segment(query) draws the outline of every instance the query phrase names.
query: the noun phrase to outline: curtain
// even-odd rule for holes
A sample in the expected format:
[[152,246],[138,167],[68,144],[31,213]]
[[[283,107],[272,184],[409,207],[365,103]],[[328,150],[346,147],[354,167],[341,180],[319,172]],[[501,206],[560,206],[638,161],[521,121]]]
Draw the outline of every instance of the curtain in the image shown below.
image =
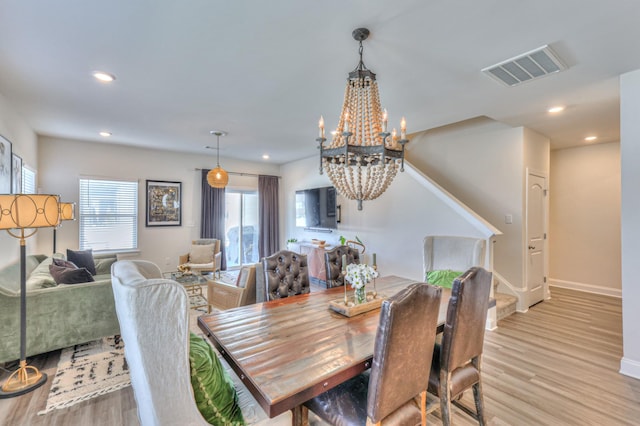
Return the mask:
[[208,184],[207,177],[208,170],[202,169],[202,194],[201,227],[200,238],[215,238],[220,240],[221,254],[221,270],[226,270],[225,230],[225,225],[224,221],[225,215],[225,188],[213,188]]
[[279,178],[276,176],[259,175],[258,183],[259,237],[259,255],[260,259],[271,255],[279,250]]

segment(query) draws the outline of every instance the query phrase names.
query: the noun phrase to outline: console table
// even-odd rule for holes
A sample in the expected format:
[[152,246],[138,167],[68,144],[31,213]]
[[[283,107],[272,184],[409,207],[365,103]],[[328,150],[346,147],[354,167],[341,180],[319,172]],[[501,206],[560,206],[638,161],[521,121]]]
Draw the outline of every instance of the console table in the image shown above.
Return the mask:
[[326,286],[325,250],[330,250],[334,246],[327,245],[320,247],[318,245],[307,242],[300,242],[296,243],[290,243],[290,250],[302,254],[307,255],[308,269],[310,283],[324,287]]

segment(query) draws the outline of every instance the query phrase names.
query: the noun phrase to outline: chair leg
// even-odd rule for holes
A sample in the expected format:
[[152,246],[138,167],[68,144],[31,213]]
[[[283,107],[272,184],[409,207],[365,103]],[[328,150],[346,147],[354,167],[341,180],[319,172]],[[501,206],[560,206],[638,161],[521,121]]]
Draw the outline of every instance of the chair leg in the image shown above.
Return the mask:
[[486,423],[483,400],[482,388],[481,381],[473,385],[473,391],[475,404],[476,408],[477,418],[480,426],[484,426]]
[[442,421],[443,426],[450,426],[451,422],[451,397],[450,393],[449,382],[451,374],[442,370],[440,372],[439,394],[441,411],[441,415]]
[[427,397],[427,393],[428,392],[424,391],[420,393],[421,399],[421,422],[422,426],[426,426],[427,422],[426,421],[427,412],[426,414]]

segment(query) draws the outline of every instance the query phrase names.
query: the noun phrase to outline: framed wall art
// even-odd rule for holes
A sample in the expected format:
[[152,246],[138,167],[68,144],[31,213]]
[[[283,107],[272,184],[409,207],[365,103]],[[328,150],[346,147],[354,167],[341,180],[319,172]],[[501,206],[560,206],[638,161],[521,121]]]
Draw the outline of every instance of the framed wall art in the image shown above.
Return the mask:
[[12,177],[12,146],[11,142],[2,136],[0,136],[0,194],[10,194],[12,189],[11,179]]
[[18,194],[22,193],[22,158],[15,154],[12,154],[12,194]]
[[181,226],[181,182],[146,180],[146,227],[163,226]]

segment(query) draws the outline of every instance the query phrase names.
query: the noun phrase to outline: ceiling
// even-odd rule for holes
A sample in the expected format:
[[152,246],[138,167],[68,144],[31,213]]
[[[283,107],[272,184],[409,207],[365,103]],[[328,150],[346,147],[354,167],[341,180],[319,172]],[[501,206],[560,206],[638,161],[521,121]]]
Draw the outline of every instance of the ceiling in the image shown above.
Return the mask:
[[[389,111],[390,127],[399,127],[400,116],[406,116],[409,133],[430,129],[484,115],[513,126],[526,126],[550,138],[554,149],[585,144],[584,137],[595,133],[599,142],[619,141],[618,75],[640,68],[640,3],[636,0],[539,0],[533,3],[508,0],[335,0],[313,1],[288,0],[252,1],[190,0],[185,2],[162,0],[114,0],[100,4],[82,0],[0,0],[0,93],[38,134],[81,140],[216,155],[204,145],[215,145],[212,128],[230,132],[221,141],[220,156],[259,161],[268,153],[276,165],[316,154],[317,120],[322,113],[329,128],[336,126],[347,75],[358,63],[358,46],[350,34],[357,27],[368,27],[372,34],[364,43],[364,63],[377,74],[383,106]],[[514,87],[506,87],[482,73],[481,69],[545,45],[549,44],[568,66],[568,70]],[[98,83],[91,75],[94,70],[108,71],[118,78],[111,84]],[[566,105],[564,113],[552,115],[545,110],[554,105]],[[102,129],[114,133],[109,139],[97,135]]]

